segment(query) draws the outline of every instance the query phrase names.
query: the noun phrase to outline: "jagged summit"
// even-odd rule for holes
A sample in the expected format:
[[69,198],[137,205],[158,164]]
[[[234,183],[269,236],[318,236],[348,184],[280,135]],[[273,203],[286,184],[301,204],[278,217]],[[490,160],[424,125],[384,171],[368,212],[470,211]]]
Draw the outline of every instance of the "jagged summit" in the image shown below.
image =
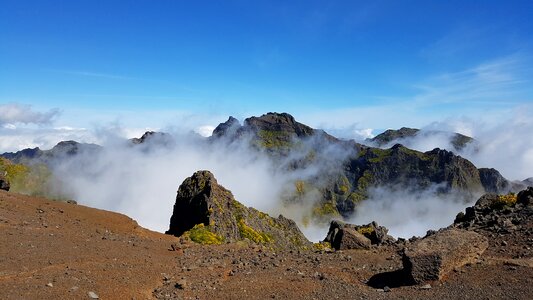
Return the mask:
[[222,123],[221,123],[213,130],[213,134],[212,135],[216,137],[221,137],[227,135],[235,135],[236,132],[240,127],[241,126],[238,120],[232,116],[230,116],[226,122]]
[[218,184],[212,173],[208,171],[197,171],[192,176],[187,178],[179,187],[170,223],[169,230],[165,233],[177,236],[184,235],[197,242],[207,244],[219,244],[225,242],[233,242],[243,240],[285,249],[307,248],[311,244],[297,227],[295,222],[280,215],[278,218],[274,218],[253,208],[248,208],[235,200],[231,192]]
[[134,138],[130,139],[131,142],[136,145],[145,143],[150,141],[150,142],[154,141],[162,143],[165,143],[171,140],[171,136],[169,134],[162,132],[147,131],[139,138]]
[[233,117],[229,117],[227,121],[218,125],[213,132],[214,138],[227,138],[234,140],[243,136],[251,136],[256,143],[266,148],[285,148],[290,146],[295,140],[308,138],[314,136],[319,136],[331,141],[338,141],[336,138],[319,129],[314,129],[304,124],[297,122],[293,116],[287,113],[280,113],[270,112],[259,117],[251,117],[244,120],[243,125],[240,124],[238,120]]

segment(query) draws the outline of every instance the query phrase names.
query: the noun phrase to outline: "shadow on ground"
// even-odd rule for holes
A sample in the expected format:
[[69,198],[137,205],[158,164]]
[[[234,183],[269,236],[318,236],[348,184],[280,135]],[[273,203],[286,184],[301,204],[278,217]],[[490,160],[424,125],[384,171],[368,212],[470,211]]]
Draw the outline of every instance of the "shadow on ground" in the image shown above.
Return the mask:
[[388,272],[380,273],[373,276],[368,280],[367,285],[374,288],[383,288],[386,286],[390,288],[394,288],[404,286],[408,286],[416,284],[413,281],[404,269],[399,269],[399,270]]

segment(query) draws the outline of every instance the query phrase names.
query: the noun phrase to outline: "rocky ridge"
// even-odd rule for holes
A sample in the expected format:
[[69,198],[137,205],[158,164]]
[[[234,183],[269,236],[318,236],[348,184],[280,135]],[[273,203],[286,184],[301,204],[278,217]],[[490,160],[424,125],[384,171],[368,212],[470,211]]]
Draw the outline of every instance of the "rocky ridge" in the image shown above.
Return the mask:
[[[250,140],[252,145],[267,152],[281,165],[290,170],[301,169],[314,163],[321,163],[332,158],[331,153],[322,153],[321,149],[333,147],[339,150],[335,153],[344,153],[335,160],[336,166],[329,168],[325,168],[315,177],[295,182],[295,189],[288,201],[297,201],[297,197],[305,197],[306,192],[314,193],[318,190],[323,200],[314,208],[314,217],[321,219],[324,214],[328,218],[338,215],[346,217],[352,214],[360,201],[367,199],[369,191],[372,187],[383,186],[398,187],[402,189],[409,187],[414,191],[438,186],[441,193],[454,192],[463,193],[466,199],[488,192],[506,193],[511,190],[516,191],[524,187],[519,184],[513,185],[494,169],[478,169],[469,161],[447,150],[437,149],[426,152],[419,152],[397,144],[388,149],[370,147],[351,141],[340,140],[320,130],[314,129],[298,122],[289,114],[268,113],[259,117],[247,118],[242,125],[233,117],[215,129],[212,140]],[[408,128],[398,132],[407,135],[416,134],[417,130]],[[470,140],[463,137],[459,140]]]
[[405,140],[410,138],[414,138],[418,136],[428,137],[438,135],[449,137],[453,148],[448,150],[459,151],[463,149],[469,144],[475,141],[473,138],[457,133],[451,133],[442,131],[432,130],[423,130],[412,128],[403,127],[397,130],[390,129],[374,137],[366,140],[370,143],[378,147],[383,147],[388,145],[397,143],[401,143]]

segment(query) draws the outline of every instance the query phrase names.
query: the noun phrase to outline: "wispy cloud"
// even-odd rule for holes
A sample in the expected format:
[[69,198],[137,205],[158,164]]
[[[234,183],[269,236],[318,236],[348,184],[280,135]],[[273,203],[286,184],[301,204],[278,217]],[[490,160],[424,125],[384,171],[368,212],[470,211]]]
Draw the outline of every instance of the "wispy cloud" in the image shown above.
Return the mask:
[[459,102],[467,104],[469,103],[494,104],[506,104],[523,100],[531,96],[530,91],[532,70],[526,62],[529,58],[518,54],[509,56],[486,62],[465,70],[441,74],[428,79],[414,86],[419,92],[413,98],[414,102],[423,105],[432,105],[442,103],[454,103]]
[[108,79],[132,80],[138,79],[140,78],[112,74],[96,72],[85,71],[79,70],[63,70],[51,69],[47,71],[71,75],[79,76],[94,77]]
[[441,37],[421,50],[420,55],[425,58],[430,59],[436,59],[440,60],[449,58],[452,59],[458,55],[464,54],[466,52],[473,51],[478,48],[480,44],[486,43],[490,36],[488,28],[484,28],[481,26],[461,26]]
[[16,124],[18,123],[27,124],[46,125],[51,123],[58,117],[60,113],[59,109],[52,109],[48,111],[44,112],[35,111],[31,105],[26,105],[17,103],[1,104],[0,107],[0,125],[9,124]]

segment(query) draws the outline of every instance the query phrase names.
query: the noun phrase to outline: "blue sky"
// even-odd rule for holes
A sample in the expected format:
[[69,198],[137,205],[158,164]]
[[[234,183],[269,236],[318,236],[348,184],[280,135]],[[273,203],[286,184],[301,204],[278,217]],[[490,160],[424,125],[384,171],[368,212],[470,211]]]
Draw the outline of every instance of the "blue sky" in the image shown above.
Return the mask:
[[159,127],[176,125],[185,118],[195,124],[214,125],[231,114],[241,118],[270,111],[285,111],[316,127],[341,128],[353,126],[375,128],[418,126],[452,117],[492,116],[503,110],[520,110],[533,102],[532,20],[533,1],[111,1],[12,1],[0,0],[0,104],[32,105],[32,109],[47,114],[58,108],[59,114],[53,114],[55,126],[87,127],[96,124],[118,122],[130,127]]

